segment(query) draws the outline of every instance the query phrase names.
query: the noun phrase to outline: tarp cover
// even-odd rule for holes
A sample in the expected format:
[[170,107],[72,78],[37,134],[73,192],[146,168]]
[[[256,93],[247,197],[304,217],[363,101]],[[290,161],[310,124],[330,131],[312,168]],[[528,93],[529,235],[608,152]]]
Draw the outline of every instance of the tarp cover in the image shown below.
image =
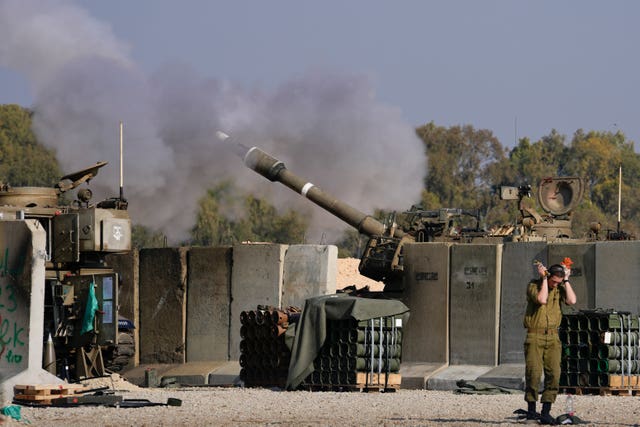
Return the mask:
[[324,343],[327,334],[326,327],[326,320],[339,320],[354,319],[358,321],[381,317],[394,316],[402,316],[402,325],[404,326],[409,315],[409,309],[401,301],[390,299],[378,299],[355,297],[344,294],[334,294],[307,299],[299,321],[295,329],[295,335],[291,349],[291,356],[286,387],[289,390],[293,390],[310,374],[314,371],[313,362]]

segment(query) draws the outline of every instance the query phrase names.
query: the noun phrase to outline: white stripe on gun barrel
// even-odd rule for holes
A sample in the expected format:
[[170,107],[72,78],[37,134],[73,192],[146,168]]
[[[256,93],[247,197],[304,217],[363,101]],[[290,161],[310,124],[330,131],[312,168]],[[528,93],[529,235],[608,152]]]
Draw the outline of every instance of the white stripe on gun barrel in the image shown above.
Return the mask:
[[307,197],[307,194],[310,189],[315,186],[311,183],[306,183],[303,187],[301,191],[301,195],[302,195],[305,197]]

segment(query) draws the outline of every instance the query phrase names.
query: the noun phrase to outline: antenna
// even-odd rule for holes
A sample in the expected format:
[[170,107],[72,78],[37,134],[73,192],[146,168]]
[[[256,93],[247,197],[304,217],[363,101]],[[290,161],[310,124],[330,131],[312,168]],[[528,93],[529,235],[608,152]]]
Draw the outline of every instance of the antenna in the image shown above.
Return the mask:
[[622,167],[620,163],[619,170],[619,176],[618,197],[618,207],[617,228],[617,232],[620,233],[621,219],[621,195],[622,175]]
[[120,136],[120,181],[119,196],[120,200],[124,200],[123,193],[123,123],[121,120],[119,124]]

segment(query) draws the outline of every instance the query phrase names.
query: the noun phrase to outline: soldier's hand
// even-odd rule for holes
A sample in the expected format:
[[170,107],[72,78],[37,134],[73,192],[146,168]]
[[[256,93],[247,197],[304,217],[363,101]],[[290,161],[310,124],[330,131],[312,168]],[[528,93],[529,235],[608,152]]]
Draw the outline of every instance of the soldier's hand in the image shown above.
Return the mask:
[[547,276],[547,268],[541,263],[540,262],[537,266],[540,277],[543,278]]

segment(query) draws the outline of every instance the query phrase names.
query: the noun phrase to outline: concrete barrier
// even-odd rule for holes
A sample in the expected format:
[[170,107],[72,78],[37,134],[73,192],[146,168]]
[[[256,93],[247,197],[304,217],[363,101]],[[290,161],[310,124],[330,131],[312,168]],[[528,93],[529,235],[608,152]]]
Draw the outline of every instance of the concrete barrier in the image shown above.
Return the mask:
[[140,341],[140,363],[185,363],[185,358],[187,283],[187,248],[140,249],[139,257]]
[[0,221],[0,383],[0,406],[10,403],[13,398],[13,386],[17,384],[52,383],[62,382],[56,377],[42,369],[43,357],[45,262],[46,235],[41,225],[34,220],[24,221]]
[[498,361],[499,331],[499,315],[501,282],[502,244],[455,244],[451,249],[451,273],[450,330],[450,365],[477,365],[496,366]]
[[600,242],[595,247],[595,280],[598,285],[595,289],[595,307],[606,309],[614,308],[619,311],[628,311],[635,314],[640,315],[640,241],[629,241],[625,242]]
[[570,283],[577,297],[577,303],[570,308],[565,308],[565,310],[571,310],[591,309],[595,308],[596,291],[595,272],[596,261],[595,258],[595,246],[605,242],[597,243],[556,243],[548,245],[548,265],[560,263],[566,257],[572,258],[573,263]]
[[255,310],[258,305],[269,305],[281,308],[283,287],[284,263],[285,256],[288,246],[277,244],[242,244],[233,246],[233,264],[231,284],[231,294],[232,298],[230,316],[230,340],[229,354],[231,360],[238,360],[240,355],[240,312],[248,310]]
[[[139,251],[134,249],[130,253],[122,254],[110,254],[106,256],[106,261],[113,270],[118,273],[119,278],[118,301],[119,308],[118,312],[119,316],[125,317],[133,322],[135,326],[134,333],[135,344],[140,342],[139,327],[140,323],[139,312]],[[134,359],[129,363],[129,367],[133,367],[139,365],[139,345],[136,345]]]
[[[490,378],[503,384],[520,384],[522,379],[524,330],[522,322],[526,304],[526,284],[536,276],[533,261],[537,259],[548,265],[570,256],[575,263],[572,281],[579,300],[578,308],[613,308],[638,313],[640,309],[640,291],[637,284],[640,279],[640,241],[627,242],[553,243],[540,242],[475,245],[443,243],[411,243],[404,248],[405,293],[392,296],[402,299],[412,312],[403,335],[403,388],[422,388],[431,381],[432,387],[449,387],[457,374],[460,379]],[[145,320],[153,320],[141,314],[159,306],[160,299],[142,301],[143,288],[153,289],[155,294],[179,287],[187,274],[188,285],[182,296],[189,308],[187,314],[178,314],[179,299],[168,305],[170,310],[157,315],[164,319],[162,334],[176,336],[179,328],[186,328],[185,338],[172,341],[172,346],[187,345],[186,360],[228,359],[236,361],[239,356],[239,313],[244,310],[254,310],[258,304],[278,306],[297,305],[306,298],[325,292],[331,293],[332,271],[337,260],[332,247],[308,245],[247,244],[234,246],[231,265],[208,258],[207,251],[217,248],[201,248],[201,253],[193,259],[190,251],[187,273],[175,274],[185,268],[176,248],[140,256],[141,331],[145,340]],[[220,323],[209,310],[212,304],[220,306],[214,311],[225,318],[224,278],[214,286],[213,294],[207,283],[217,274],[230,280],[228,311],[228,345],[224,345],[224,328],[213,330],[211,325]],[[158,280],[143,277],[150,268]],[[227,273],[217,272],[218,266]]]
[[229,359],[230,306],[231,302],[232,247],[206,247],[204,248],[190,248],[188,255],[188,268],[186,338],[186,362],[209,361],[225,361]]
[[337,261],[337,247],[333,245],[290,245],[285,254],[283,274],[283,284],[282,307],[292,306],[303,308],[307,298],[336,293]]
[[534,265],[535,260],[547,263],[547,244],[543,242],[534,242],[520,243],[504,243],[502,259],[502,278],[500,312],[500,342],[499,363],[524,363],[523,347],[526,336],[523,320],[527,304],[526,297],[526,290],[530,281],[539,277]]
[[450,243],[412,243],[405,246],[405,290],[401,298],[410,310],[410,317],[403,331],[403,362],[425,362],[448,363],[449,353],[449,307]]

